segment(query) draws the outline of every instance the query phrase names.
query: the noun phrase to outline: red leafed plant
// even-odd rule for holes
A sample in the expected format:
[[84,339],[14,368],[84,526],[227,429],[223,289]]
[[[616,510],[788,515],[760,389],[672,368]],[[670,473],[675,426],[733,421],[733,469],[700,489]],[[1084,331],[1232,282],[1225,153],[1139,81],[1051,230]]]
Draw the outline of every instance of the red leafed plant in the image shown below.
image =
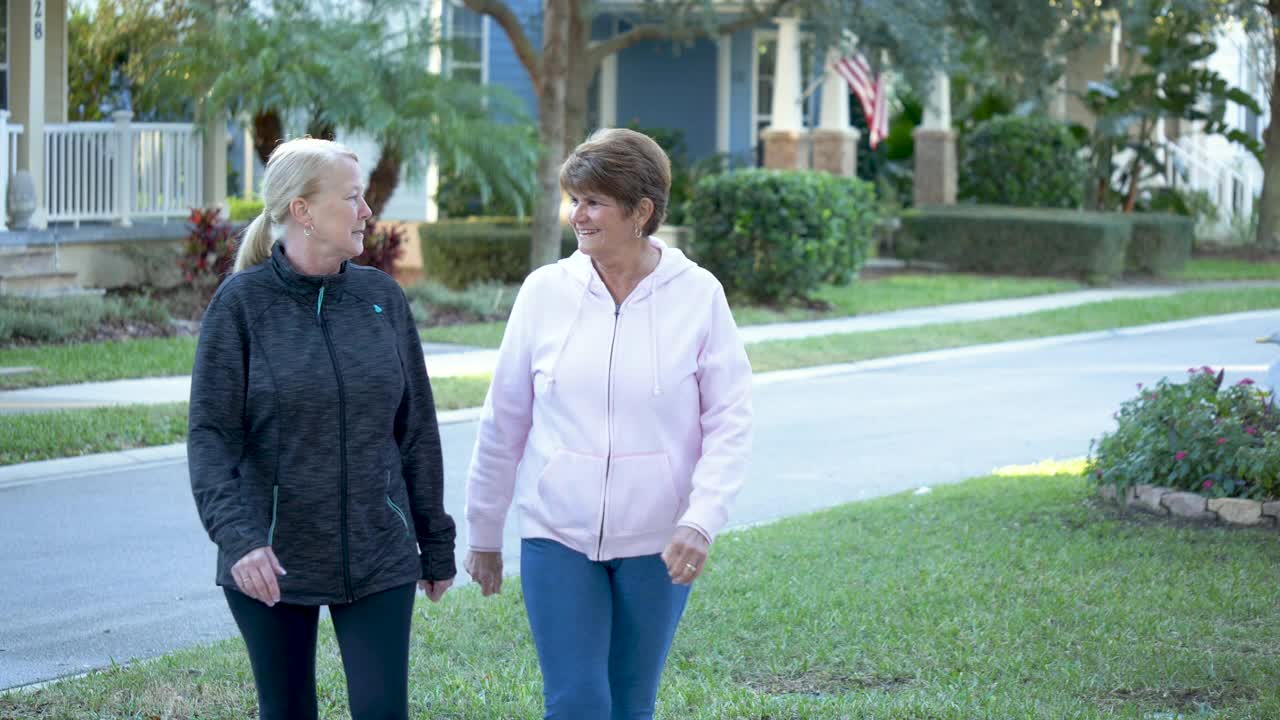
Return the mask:
[[221,283],[232,271],[237,245],[234,225],[220,220],[221,210],[215,207],[211,209],[193,208],[187,222],[190,232],[184,244],[179,263],[185,281],[202,294],[202,300],[205,305]]
[[393,274],[394,267],[404,252],[405,231],[397,224],[384,224],[380,229],[375,219],[371,217],[366,224],[363,253],[352,260],[358,264],[377,268],[390,275]]

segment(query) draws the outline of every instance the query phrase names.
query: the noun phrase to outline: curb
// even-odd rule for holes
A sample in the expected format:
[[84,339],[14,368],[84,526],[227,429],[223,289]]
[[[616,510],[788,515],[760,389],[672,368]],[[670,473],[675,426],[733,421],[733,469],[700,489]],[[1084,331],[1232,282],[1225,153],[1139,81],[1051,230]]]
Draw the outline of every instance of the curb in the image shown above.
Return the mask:
[[[755,373],[752,384],[763,385],[821,379],[856,373],[1007,352],[1037,349],[1080,342],[1119,337],[1133,337],[1224,322],[1258,319],[1280,314],[1280,309],[1212,316],[1150,325],[945,349],[848,363]],[[186,444],[178,444],[34,462],[0,467],[0,490],[70,476],[80,476],[132,467],[140,468],[186,460]],[[482,407],[438,412],[440,426],[475,421],[481,417]]]

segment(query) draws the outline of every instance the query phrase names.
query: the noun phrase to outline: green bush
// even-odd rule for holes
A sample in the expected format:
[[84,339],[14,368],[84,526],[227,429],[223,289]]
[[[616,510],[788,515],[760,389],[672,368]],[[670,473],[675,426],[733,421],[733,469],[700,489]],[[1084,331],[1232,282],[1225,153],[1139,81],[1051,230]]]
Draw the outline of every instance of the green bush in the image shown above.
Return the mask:
[[1128,219],[1119,214],[984,206],[932,206],[904,213],[901,228],[895,239],[895,252],[900,259],[938,262],[960,271],[1005,274],[1076,276],[1092,281],[1119,277],[1123,271],[1132,227]]
[[1023,207],[1062,208],[1074,209],[1082,206],[1088,170],[1086,164],[1079,156],[1080,145],[1065,124],[1048,118],[1035,116],[998,116],[981,123],[966,137],[958,188],[960,199],[973,202]]
[[432,325],[505,320],[509,315],[519,289],[518,285],[493,282],[478,282],[462,290],[453,289],[435,280],[425,280],[406,287],[405,291],[410,301],[414,316],[419,324]]
[[785,301],[812,293],[823,282],[847,283],[853,279],[865,261],[877,218],[876,203],[871,183],[814,172],[747,170],[704,178],[695,189],[689,213],[695,225],[691,254],[723,283],[728,293],[759,301]]
[[[529,272],[531,232],[531,220],[506,217],[481,217],[462,220],[447,220],[421,225],[419,230],[425,275],[452,288],[461,289],[480,282],[520,284]],[[577,240],[571,228],[565,225],[562,236],[561,257],[567,257],[577,249]]]
[[227,197],[229,220],[234,223],[248,223],[262,213],[264,206],[263,200],[257,196],[246,198],[235,196]]
[[1189,381],[1180,384],[1163,377],[1151,390],[1138,385],[1139,395],[1125,402],[1116,414],[1117,428],[1092,441],[1086,471],[1093,481],[1122,489],[1145,483],[1194,492],[1213,497],[1241,497],[1264,499],[1280,497],[1280,415],[1267,407],[1267,394],[1248,378],[1230,387],[1222,389],[1223,374],[1206,367],[1188,369]]
[[1125,265],[1126,272],[1163,276],[1182,269],[1190,258],[1194,244],[1195,236],[1194,221],[1189,217],[1160,213],[1136,213],[1123,216],[1130,222],[1132,228]]
[[91,340],[129,326],[149,326],[160,335],[169,331],[171,318],[164,306],[150,297],[138,296],[124,298],[89,296],[41,298],[0,295],[0,345],[66,342],[80,340]]

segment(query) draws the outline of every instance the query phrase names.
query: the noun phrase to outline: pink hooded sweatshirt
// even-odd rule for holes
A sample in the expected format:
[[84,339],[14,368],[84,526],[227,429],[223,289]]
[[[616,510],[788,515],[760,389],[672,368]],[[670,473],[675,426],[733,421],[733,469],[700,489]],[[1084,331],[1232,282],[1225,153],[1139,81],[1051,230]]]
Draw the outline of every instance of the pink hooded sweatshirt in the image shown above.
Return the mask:
[[751,369],[721,286],[714,276],[654,237],[649,242],[662,251],[660,262],[621,305],[616,305],[589,258],[581,252],[531,273],[522,286],[509,320],[484,408],[469,472],[466,508],[471,550],[501,551],[504,524],[513,496],[521,510],[520,536],[553,539],[597,561],[661,553],[678,525],[692,527],[710,540],[725,526],[729,504],[742,486],[751,442]]

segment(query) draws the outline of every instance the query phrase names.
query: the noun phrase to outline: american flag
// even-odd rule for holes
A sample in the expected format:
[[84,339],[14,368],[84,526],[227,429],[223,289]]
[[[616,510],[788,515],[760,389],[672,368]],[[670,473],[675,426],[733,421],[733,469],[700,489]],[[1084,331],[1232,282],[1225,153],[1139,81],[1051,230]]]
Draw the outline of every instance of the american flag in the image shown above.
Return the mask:
[[874,149],[888,134],[888,123],[885,87],[882,74],[873,75],[868,62],[861,53],[837,60],[833,69],[846,80],[852,93],[858,98],[868,125],[870,147]]

